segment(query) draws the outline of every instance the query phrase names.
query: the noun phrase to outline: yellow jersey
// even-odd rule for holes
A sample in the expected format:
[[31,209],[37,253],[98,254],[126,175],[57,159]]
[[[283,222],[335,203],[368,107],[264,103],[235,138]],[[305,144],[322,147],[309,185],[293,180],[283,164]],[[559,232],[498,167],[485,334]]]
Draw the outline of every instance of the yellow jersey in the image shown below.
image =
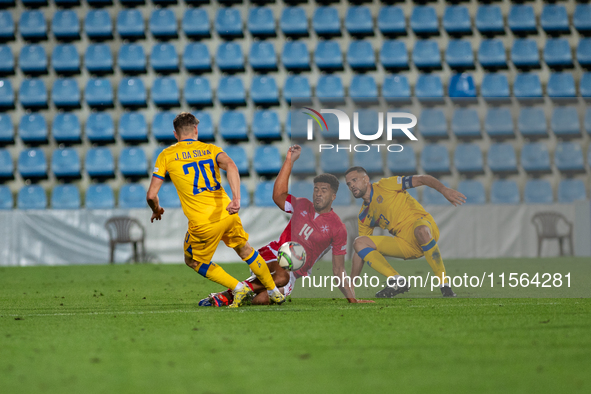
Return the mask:
[[194,226],[198,224],[218,222],[230,215],[225,208],[231,201],[221,185],[220,176],[220,171],[217,161],[217,157],[224,150],[212,144],[208,144],[195,140],[190,139],[181,141],[163,150],[159,155],[156,161],[153,176],[158,178],[163,179],[168,172],[179,196],[184,213],[189,221],[189,226]]
[[370,204],[363,203],[358,217],[359,231],[360,236],[373,235],[373,228],[378,227],[388,230],[392,235],[396,235],[396,233],[411,226],[415,221],[428,214],[419,202],[405,190],[412,187],[412,176],[401,177],[397,176],[383,179],[371,185]]

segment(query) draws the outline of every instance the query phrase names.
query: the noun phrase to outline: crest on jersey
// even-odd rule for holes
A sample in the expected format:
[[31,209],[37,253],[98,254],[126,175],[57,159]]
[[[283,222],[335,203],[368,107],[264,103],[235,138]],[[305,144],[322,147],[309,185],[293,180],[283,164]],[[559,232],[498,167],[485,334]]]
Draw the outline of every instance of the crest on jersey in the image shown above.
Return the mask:
[[308,214],[307,211],[302,211],[301,214],[302,216],[306,216]]
[[379,205],[380,204],[383,202],[383,198],[381,195],[377,197],[377,201]]
[[321,230],[324,234],[325,233],[329,231],[329,229],[328,225],[325,225],[321,226]]

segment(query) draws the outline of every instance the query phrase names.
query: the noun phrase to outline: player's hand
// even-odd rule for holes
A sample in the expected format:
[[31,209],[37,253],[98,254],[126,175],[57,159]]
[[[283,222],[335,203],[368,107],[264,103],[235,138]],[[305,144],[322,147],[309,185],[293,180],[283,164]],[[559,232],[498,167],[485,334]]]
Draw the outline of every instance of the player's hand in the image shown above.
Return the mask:
[[226,208],[230,215],[238,213],[240,209],[240,200],[232,200],[228,205]]
[[156,211],[158,212],[153,212],[151,218],[151,222],[152,224],[154,220],[160,220],[163,218],[161,217],[165,211],[162,207],[158,207],[160,208]]
[[455,190],[450,188],[446,188],[446,189],[442,191],[442,193],[447,200],[453,205],[456,206],[461,205],[466,202],[466,197],[461,193]]
[[367,300],[361,299],[351,298],[353,299],[348,299],[349,301],[349,303],[375,303],[375,301],[371,300]]
[[298,159],[301,153],[301,147],[298,145],[292,145],[288,150],[287,155],[287,159],[292,161],[291,162],[293,163]]

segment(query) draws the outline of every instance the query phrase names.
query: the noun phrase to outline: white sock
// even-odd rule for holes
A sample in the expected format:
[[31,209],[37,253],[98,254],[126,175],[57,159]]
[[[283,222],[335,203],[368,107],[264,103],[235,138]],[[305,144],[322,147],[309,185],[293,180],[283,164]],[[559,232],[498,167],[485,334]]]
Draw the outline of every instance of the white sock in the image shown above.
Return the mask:
[[236,286],[233,291],[233,293],[235,293],[240,290],[245,286],[242,282],[239,282]]
[[278,289],[275,285],[274,289],[271,290],[267,290],[269,296],[273,295],[277,290],[278,292]]

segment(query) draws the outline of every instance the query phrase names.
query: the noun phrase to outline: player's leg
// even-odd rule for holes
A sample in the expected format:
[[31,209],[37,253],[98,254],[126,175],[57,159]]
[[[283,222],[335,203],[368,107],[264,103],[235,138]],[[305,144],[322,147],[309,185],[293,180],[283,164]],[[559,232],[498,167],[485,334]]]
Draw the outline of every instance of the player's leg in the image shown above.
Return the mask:
[[[388,263],[383,254],[379,252],[376,243],[385,244],[381,238],[387,238],[393,241],[395,240],[391,237],[379,236],[362,236],[355,239],[354,244],[354,248],[358,255],[372,268],[387,277],[393,277],[399,275],[397,271]],[[388,256],[399,257],[398,255],[387,254]]]
[[[289,275],[288,271],[279,266],[277,260],[274,260],[266,262],[272,277],[275,284],[278,288],[285,286],[289,281]],[[266,288],[260,281],[256,276],[254,276],[246,280],[256,294],[263,292]],[[259,248],[259,255],[261,251]]]
[[[287,275],[287,282],[279,287],[279,291],[286,297],[292,293],[296,280],[295,275],[291,272],[284,270]],[[252,303],[254,305],[269,305],[270,303],[268,292],[262,291],[253,298]]]

